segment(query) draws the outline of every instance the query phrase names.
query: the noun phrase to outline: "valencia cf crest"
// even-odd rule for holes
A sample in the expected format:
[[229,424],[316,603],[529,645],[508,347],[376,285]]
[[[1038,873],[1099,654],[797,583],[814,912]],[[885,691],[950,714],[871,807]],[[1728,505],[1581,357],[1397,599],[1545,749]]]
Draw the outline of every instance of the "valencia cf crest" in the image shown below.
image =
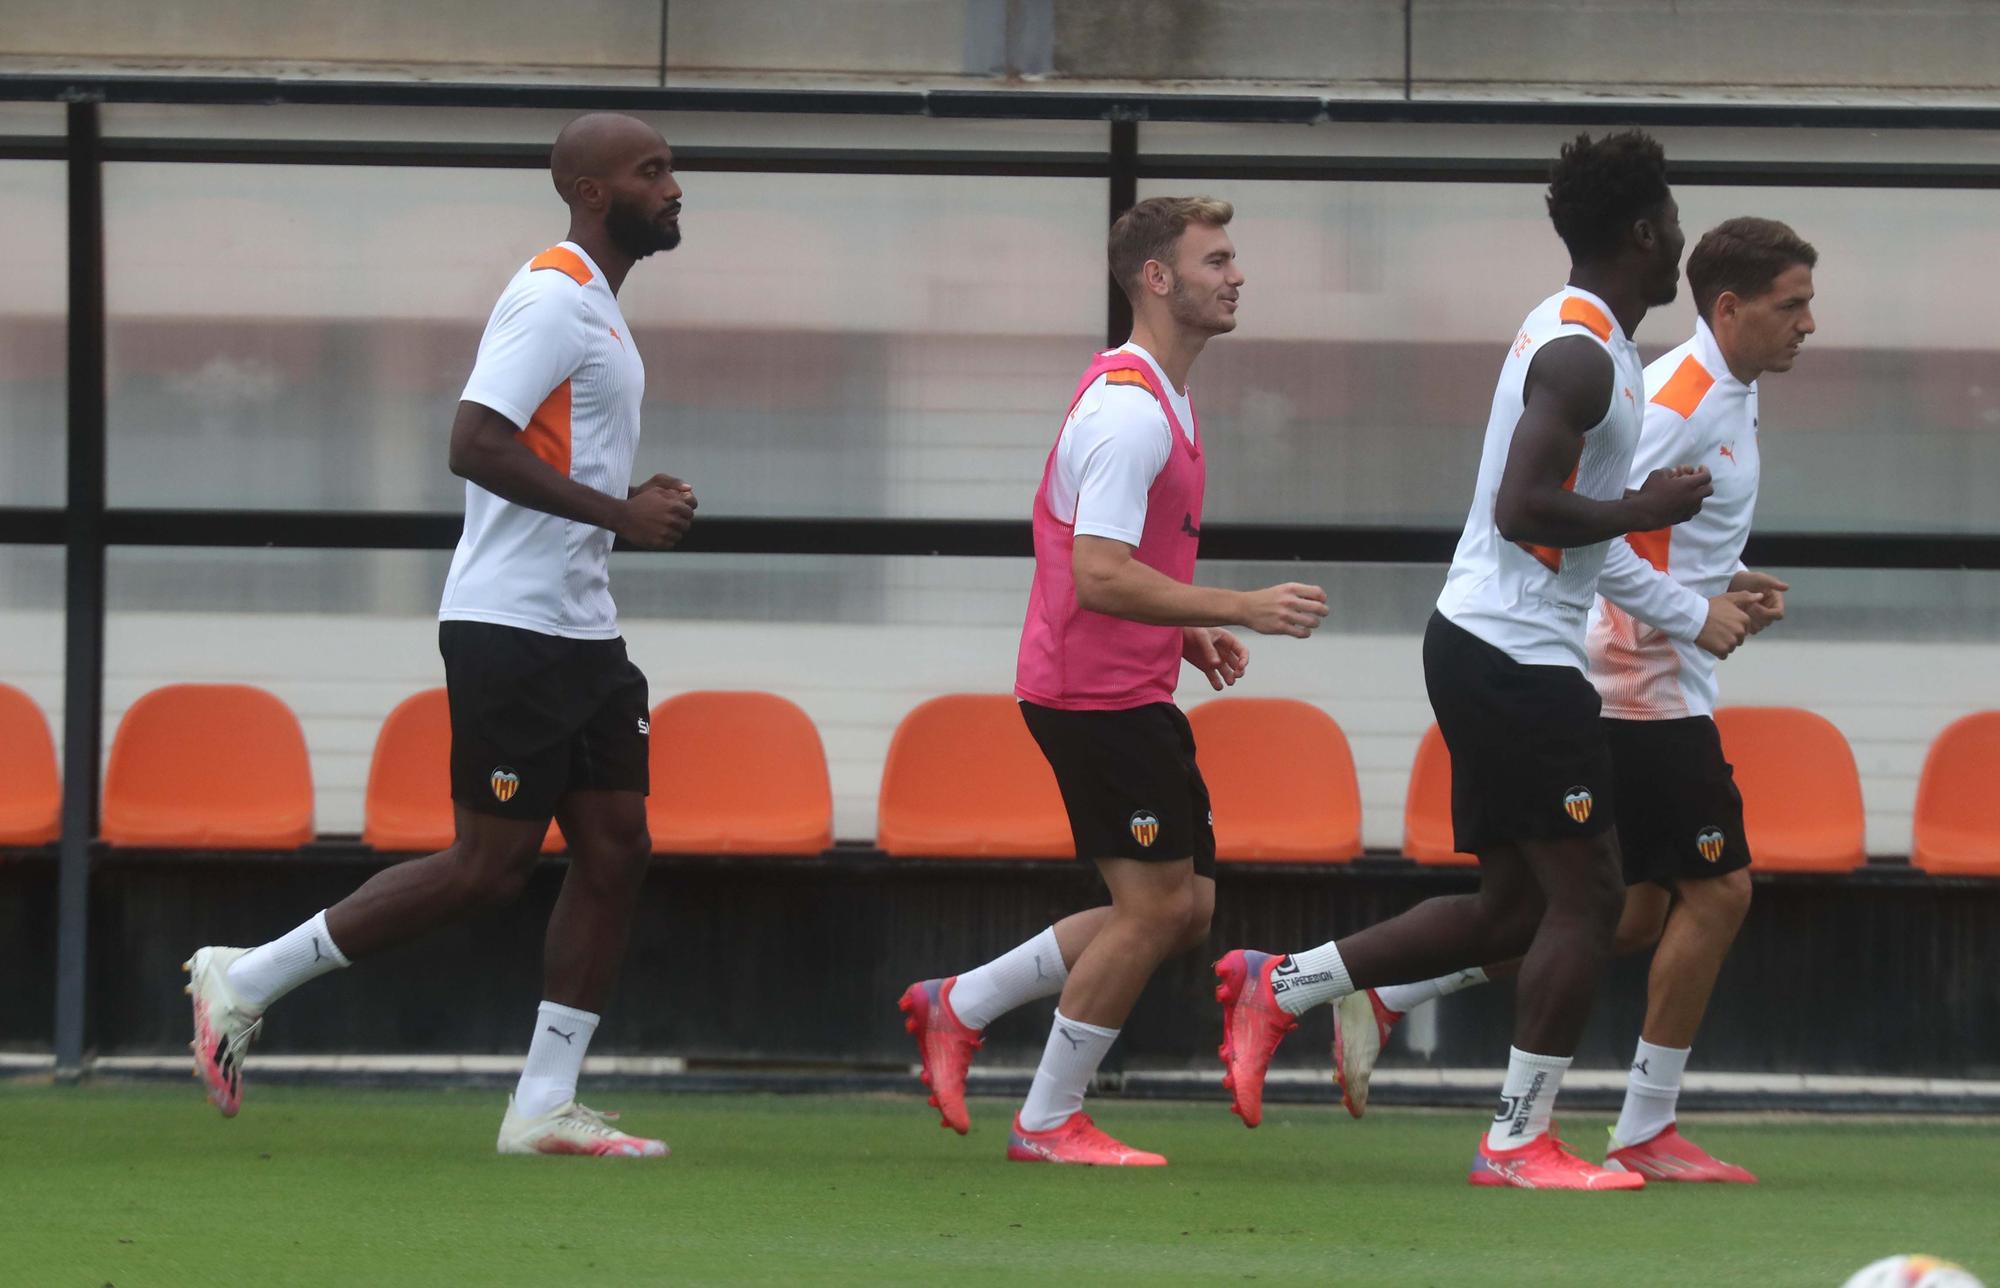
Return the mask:
[[1587,787],[1579,786],[1570,789],[1565,795],[1563,802],[1566,812],[1577,823],[1581,824],[1588,821],[1592,812],[1594,801],[1593,795]]
[[490,775],[490,784],[493,794],[497,800],[504,803],[512,799],[518,791],[520,784],[520,777],[513,771],[505,766],[495,768]]
[[1141,810],[1134,813],[1129,820],[1129,828],[1133,837],[1141,847],[1149,848],[1156,842],[1161,826],[1156,815],[1149,811]]
[[1701,829],[1696,838],[1697,849],[1703,858],[1711,863],[1718,862],[1725,849],[1725,835],[1719,827],[1709,826]]

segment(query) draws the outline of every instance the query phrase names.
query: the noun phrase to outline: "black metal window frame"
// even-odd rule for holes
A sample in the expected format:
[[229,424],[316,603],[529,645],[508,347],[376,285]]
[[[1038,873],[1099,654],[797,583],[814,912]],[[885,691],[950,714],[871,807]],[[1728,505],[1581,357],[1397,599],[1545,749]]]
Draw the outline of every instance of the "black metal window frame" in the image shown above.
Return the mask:
[[[106,507],[107,458],[103,166],[123,162],[539,169],[548,154],[542,145],[429,141],[103,137],[103,104],[535,109],[1104,122],[1103,149],[1018,151],[950,148],[677,147],[677,164],[691,172],[1080,178],[1106,181],[1108,220],[1134,203],[1141,179],[1539,184],[1546,162],[1514,158],[1141,154],[1144,123],[1544,125],[2000,132],[2000,108],[1483,102],[1333,99],[1301,96],[1098,94],[1027,91],[852,91],[434,84],[175,77],[0,75],[0,100],[64,105],[64,134],[0,136],[0,159],[63,162],[68,175],[67,505],[0,507],[0,545],[62,546],[66,551],[64,781],[59,873],[55,1054],[59,1076],[80,1074],[85,1036],[85,929],[100,766],[106,553],[113,545],[437,550],[456,544],[462,516],[442,513]],[[798,518],[750,519],[706,516],[681,549],[691,553],[1024,556],[1032,550],[1026,521]],[[1214,524],[1204,528],[1204,558],[1267,561],[1435,563],[1449,560],[1458,532],[1430,526]],[[2000,570],[2000,533],[1758,533],[1747,552],[1756,563],[1790,567]],[[1978,163],[1694,160],[1673,166],[1676,185],[1937,189],[2000,189],[2000,165]],[[1106,279],[1106,343],[1121,343],[1131,322],[1125,299]]]

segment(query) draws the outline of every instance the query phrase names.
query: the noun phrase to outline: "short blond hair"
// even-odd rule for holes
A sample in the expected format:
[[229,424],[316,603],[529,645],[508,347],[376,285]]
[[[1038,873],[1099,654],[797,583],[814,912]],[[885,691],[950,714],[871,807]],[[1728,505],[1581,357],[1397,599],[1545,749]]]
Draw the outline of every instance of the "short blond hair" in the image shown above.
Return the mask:
[[1208,196],[1181,197],[1155,197],[1141,201],[1121,215],[1111,227],[1107,247],[1110,272],[1115,282],[1130,296],[1138,295],[1138,279],[1145,263],[1154,260],[1170,263],[1179,239],[1191,224],[1225,228],[1234,216],[1232,203]]

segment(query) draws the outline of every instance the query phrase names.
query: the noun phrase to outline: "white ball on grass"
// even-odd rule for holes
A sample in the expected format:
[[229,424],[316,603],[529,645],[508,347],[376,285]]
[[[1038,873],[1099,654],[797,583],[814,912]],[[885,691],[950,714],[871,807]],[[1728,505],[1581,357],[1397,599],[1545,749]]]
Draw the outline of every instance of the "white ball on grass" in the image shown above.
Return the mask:
[[1903,1254],[1882,1259],[1859,1270],[1845,1282],[1844,1288],[1983,1288],[1981,1281],[1957,1264],[1932,1256],[1921,1254]]

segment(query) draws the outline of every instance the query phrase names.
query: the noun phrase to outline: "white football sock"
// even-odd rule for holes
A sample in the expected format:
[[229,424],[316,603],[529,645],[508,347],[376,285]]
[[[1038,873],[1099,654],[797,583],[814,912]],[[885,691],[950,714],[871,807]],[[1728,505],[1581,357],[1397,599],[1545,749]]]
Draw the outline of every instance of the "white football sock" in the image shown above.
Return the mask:
[[250,950],[228,967],[226,979],[244,1007],[260,1015],[268,1006],[300,985],[323,974],[351,964],[334,943],[326,927],[325,910],[280,938]]
[[1461,990],[1488,982],[1488,978],[1483,968],[1474,967],[1463,971],[1414,984],[1390,985],[1375,990],[1378,998],[1387,1008],[1400,1014],[1407,1014],[1418,1007]]
[[1319,947],[1290,955],[1273,971],[1271,978],[1273,990],[1280,1008],[1293,1015],[1300,1014],[1316,1005],[1338,999],[1355,991],[1335,942],[1329,942]]
[[1613,1134],[1619,1146],[1640,1144],[1657,1136],[1675,1121],[1677,1101],[1690,1048],[1674,1049],[1654,1045],[1640,1039],[1628,1076],[1628,1085],[1620,1116]]
[[1555,1101],[1564,1074],[1573,1058],[1538,1055],[1510,1047],[1510,1058],[1499,1107],[1488,1133],[1488,1149],[1505,1150],[1525,1146],[1547,1132]]
[[600,1016],[543,1000],[537,1014],[537,1026],[514,1098],[514,1112],[521,1117],[536,1117],[551,1112],[574,1099],[582,1063]]
[[963,1024],[976,1030],[985,1028],[992,1020],[1029,1001],[1061,993],[1069,972],[1063,961],[1053,926],[987,963],[957,976],[949,997],[949,1006]]
[[1059,1126],[1082,1107],[1085,1092],[1120,1031],[1069,1020],[1057,1009],[1052,1030],[1019,1118],[1022,1128],[1029,1131],[1047,1131]]

